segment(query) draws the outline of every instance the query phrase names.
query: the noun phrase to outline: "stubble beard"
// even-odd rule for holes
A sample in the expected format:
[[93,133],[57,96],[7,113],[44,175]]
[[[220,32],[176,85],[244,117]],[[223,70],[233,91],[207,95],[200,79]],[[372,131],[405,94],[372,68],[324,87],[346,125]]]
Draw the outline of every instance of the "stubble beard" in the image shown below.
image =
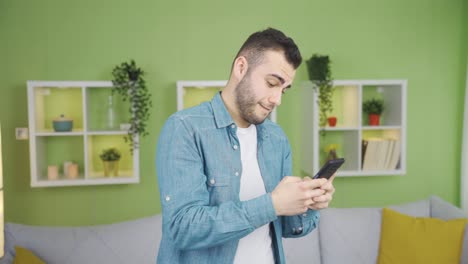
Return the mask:
[[250,77],[248,73],[247,73],[244,78],[240,81],[235,90],[236,100],[236,104],[239,111],[240,117],[246,121],[250,124],[258,125],[264,122],[266,118],[255,114],[255,109],[257,104],[253,90],[250,84],[249,85]]

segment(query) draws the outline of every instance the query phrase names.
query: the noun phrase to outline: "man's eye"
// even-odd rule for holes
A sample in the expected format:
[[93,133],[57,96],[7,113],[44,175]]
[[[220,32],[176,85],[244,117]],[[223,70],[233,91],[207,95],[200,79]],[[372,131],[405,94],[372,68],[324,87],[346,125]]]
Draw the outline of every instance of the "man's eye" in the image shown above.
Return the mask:
[[274,87],[276,85],[269,82],[267,82],[268,86],[270,87]]

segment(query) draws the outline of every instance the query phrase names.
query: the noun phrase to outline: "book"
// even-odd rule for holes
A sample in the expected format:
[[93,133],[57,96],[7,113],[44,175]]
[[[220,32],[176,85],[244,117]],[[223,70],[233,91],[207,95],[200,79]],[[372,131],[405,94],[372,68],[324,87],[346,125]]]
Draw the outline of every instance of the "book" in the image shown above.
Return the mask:
[[362,140],[361,153],[362,153],[361,160],[361,169],[363,168],[365,155],[366,153],[368,142],[369,141],[364,139]]
[[391,170],[395,170],[399,164],[400,157],[401,153],[401,145],[400,140],[395,140],[395,143],[393,148],[392,151],[391,159],[390,160],[387,169]]
[[377,138],[368,138],[367,141],[367,145],[364,158],[362,170],[377,170],[378,154],[380,150],[379,151],[379,146],[381,139]]

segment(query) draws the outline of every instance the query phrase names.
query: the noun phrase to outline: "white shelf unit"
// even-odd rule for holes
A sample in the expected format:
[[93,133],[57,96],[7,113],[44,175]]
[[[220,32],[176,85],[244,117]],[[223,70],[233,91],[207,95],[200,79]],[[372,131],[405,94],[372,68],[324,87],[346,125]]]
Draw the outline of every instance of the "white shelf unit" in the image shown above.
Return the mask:
[[[338,120],[335,127],[319,127],[319,118],[318,95],[310,81],[304,82],[303,87],[304,97],[304,107],[302,137],[302,157],[301,162],[303,172],[313,176],[325,162],[327,154],[325,150],[326,146],[333,144],[338,144],[337,153],[339,158],[345,158],[346,162],[337,172],[336,176],[368,176],[401,175],[406,174],[406,98],[407,80],[333,80],[334,94],[332,99],[334,108],[330,116],[336,116]],[[398,162],[395,168],[377,169],[363,169],[363,150],[362,141],[371,139],[381,139],[394,142],[392,147],[386,150],[391,151],[397,143],[400,150]],[[372,98],[383,99],[385,109],[381,116],[381,122],[379,126],[369,126],[366,115],[362,112],[362,103],[366,100]]]
[[[124,141],[123,137],[127,134],[127,130],[120,130],[118,123],[112,128],[106,127],[106,114],[109,96],[113,87],[111,81],[27,81],[30,146],[30,157],[31,187],[48,187],[90,185],[123,184],[139,183],[139,150],[135,149],[131,155],[129,143]],[[104,176],[102,161],[98,158],[102,150],[110,147],[117,147],[122,155],[119,164],[119,176]],[[53,130],[52,120],[60,115],[65,113],[65,117],[73,119],[73,129],[69,132],[57,132]],[[122,102],[116,92],[113,97],[114,110],[118,111],[123,114],[115,122],[126,123],[128,116],[128,103]],[[78,164],[79,175],[75,178],[65,177],[63,166],[64,161],[70,161]],[[48,179],[48,166],[58,166],[59,174],[57,179]],[[138,141],[138,136],[134,136],[134,140]]]
[[[212,97],[223,88],[226,86],[227,82],[226,80],[194,81],[186,81],[182,80],[177,82],[177,110],[181,110],[190,107],[195,106],[203,102],[207,101],[211,101]],[[270,121],[276,122],[276,107],[271,113],[269,117]]]

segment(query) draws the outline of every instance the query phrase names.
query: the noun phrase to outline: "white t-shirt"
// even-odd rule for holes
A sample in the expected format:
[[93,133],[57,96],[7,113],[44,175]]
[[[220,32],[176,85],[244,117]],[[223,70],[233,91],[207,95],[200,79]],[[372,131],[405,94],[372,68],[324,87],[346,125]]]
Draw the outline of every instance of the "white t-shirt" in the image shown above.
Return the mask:
[[[240,192],[239,196],[241,201],[249,200],[265,194],[266,192],[263,179],[258,165],[257,154],[257,131],[255,125],[251,125],[247,128],[237,128],[237,135],[239,140],[241,153],[242,171],[240,186]],[[260,264],[274,264],[274,257],[272,247],[272,241],[270,233],[269,224],[267,224],[258,228],[248,235],[240,239],[234,260],[235,264],[253,263]]]

